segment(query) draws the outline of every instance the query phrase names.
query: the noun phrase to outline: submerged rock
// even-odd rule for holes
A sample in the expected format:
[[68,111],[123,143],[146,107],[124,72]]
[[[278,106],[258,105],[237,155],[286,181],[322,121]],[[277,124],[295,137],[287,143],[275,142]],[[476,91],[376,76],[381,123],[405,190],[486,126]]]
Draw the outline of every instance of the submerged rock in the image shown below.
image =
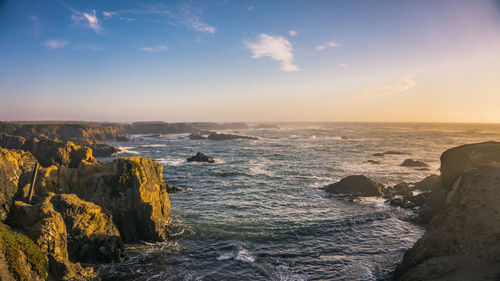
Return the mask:
[[400,165],[400,166],[407,167],[429,167],[429,164],[423,161],[419,160],[409,159],[405,159]]
[[186,159],[188,160],[186,161],[191,162],[200,162],[215,163],[215,161],[214,157],[209,156],[204,154],[200,152],[199,151],[196,155]]
[[259,140],[259,138],[257,137],[250,136],[238,135],[222,133],[217,133],[213,132],[208,135],[208,139],[213,140],[225,140],[242,139],[255,140]]
[[354,176],[349,176],[337,182],[324,187],[325,191],[330,193],[345,194],[349,194],[357,196],[379,196],[383,195],[382,190],[383,185],[368,178],[368,177],[361,175],[352,175]]
[[201,133],[197,132],[195,133],[191,133],[189,136],[190,139],[192,140],[196,140],[207,139],[207,137],[203,136]]

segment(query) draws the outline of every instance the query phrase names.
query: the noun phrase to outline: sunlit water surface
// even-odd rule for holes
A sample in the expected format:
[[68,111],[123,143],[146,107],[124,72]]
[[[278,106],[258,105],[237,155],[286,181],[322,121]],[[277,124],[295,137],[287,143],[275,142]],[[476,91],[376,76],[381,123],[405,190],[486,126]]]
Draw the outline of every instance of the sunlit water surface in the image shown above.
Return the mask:
[[[320,124],[281,124],[279,130],[246,130],[235,133],[258,136],[261,140],[230,140],[226,141],[190,140],[186,135],[162,135],[158,136],[134,135],[129,142],[111,143],[123,149],[116,157],[139,156],[152,157],[164,165],[164,176],[167,182],[185,190],[170,195],[173,219],[170,230],[171,238],[168,242],[128,246],[129,255],[124,263],[98,266],[97,271],[104,280],[359,280],[386,280],[404,253],[423,233],[422,228],[408,221],[409,212],[386,206],[379,197],[361,205],[329,196],[319,188],[349,175],[363,174],[385,184],[416,181],[438,171],[440,154],[446,149],[463,144],[491,140],[500,140],[500,126],[486,125],[375,124],[324,123]],[[217,164],[196,164],[188,163],[184,160],[200,151],[217,158]],[[423,160],[431,164],[431,170],[424,171],[398,166],[406,158]],[[409,155],[389,155],[379,159],[371,154],[390,150],[405,152]],[[379,165],[367,163],[370,158],[381,161]]]

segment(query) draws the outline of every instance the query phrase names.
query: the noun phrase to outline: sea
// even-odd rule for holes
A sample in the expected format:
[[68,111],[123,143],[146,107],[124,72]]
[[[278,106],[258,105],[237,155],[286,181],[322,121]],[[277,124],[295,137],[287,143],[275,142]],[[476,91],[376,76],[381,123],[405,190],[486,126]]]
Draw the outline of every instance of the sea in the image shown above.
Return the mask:
[[[100,161],[109,161],[116,157],[141,156],[154,158],[164,166],[163,174],[166,182],[183,190],[170,194],[172,219],[169,230],[169,241],[157,243],[144,242],[126,246],[127,256],[123,263],[97,265],[96,270],[103,280],[287,280],[391,280],[392,273],[404,254],[426,230],[414,223],[411,211],[388,206],[381,197],[365,198],[356,202],[324,192],[322,187],[350,175],[365,175],[386,185],[392,185],[402,182],[416,182],[432,174],[439,174],[440,156],[446,149],[465,144],[488,141],[500,141],[500,124],[370,123],[278,123],[279,129],[256,129],[224,131],[228,133],[255,136],[260,140],[190,140],[187,134],[143,135],[131,135],[129,141],[108,143],[122,149],[120,153]],[[186,158],[201,152],[216,158],[216,163],[187,163]],[[430,168],[426,170],[399,166],[407,158],[429,162]],[[372,155],[393,150],[402,154],[388,154],[381,158]],[[379,164],[368,163],[367,160],[378,160]]]

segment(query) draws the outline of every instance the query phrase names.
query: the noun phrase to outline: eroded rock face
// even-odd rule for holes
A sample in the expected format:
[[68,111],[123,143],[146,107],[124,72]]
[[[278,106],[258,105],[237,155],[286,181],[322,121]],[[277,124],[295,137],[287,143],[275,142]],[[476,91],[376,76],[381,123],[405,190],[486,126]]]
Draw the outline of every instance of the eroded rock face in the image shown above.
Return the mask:
[[98,280],[92,268],[83,268],[80,264],[70,262],[68,258],[67,244],[68,238],[64,221],[60,213],[55,211],[51,202],[52,194],[39,203],[35,204],[28,204],[18,201],[15,202],[9,215],[7,222],[15,229],[26,235],[32,240],[48,255],[49,261],[49,278],[56,280]]
[[[434,207],[434,214],[427,230],[423,237],[417,241],[413,247],[405,253],[402,263],[396,274],[396,278],[407,281],[412,280],[498,280],[500,271],[500,146],[496,143],[483,143],[458,147],[446,151],[441,158],[443,184],[434,189],[428,202],[440,207]],[[488,263],[488,267],[483,266]]]
[[338,182],[328,185],[323,189],[327,192],[341,194],[349,194],[357,196],[382,196],[382,189],[383,185],[368,178],[368,177],[361,175],[353,175],[345,178]]
[[36,161],[34,157],[31,153],[18,150],[12,150],[0,148],[0,220],[2,221],[6,219],[13,199],[18,190],[18,184],[21,177],[30,178]]
[[66,226],[68,233],[71,238],[68,242],[68,251],[71,259],[80,262],[92,263],[105,262],[118,262],[122,260],[124,250],[123,243],[118,230],[114,224],[110,215],[101,212],[101,207],[90,202],[83,201],[73,194],[59,194],[51,197],[50,200],[55,210],[61,214]]
[[75,168],[81,163],[90,164],[98,163],[93,156],[91,148],[76,145],[70,141],[64,142],[55,140],[45,139],[38,141],[27,140],[23,146],[23,149],[32,153],[43,167],[47,167],[53,165],[63,165]]
[[165,182],[162,175],[163,166],[150,158],[130,157],[115,160],[111,162],[92,165],[81,165],[76,169],[60,166],[53,166],[41,170],[37,185],[37,195],[45,195],[50,192],[61,193],[73,193],[83,200],[92,202],[102,207],[105,212],[111,214],[123,240],[127,242],[148,241],[156,241],[165,239],[167,227],[170,220],[170,203]]

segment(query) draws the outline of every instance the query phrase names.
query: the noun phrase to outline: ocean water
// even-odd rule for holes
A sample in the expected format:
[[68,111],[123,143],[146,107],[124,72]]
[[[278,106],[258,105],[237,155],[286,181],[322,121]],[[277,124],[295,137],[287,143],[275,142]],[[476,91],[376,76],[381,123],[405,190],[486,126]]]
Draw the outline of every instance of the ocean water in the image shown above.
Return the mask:
[[[172,207],[171,240],[161,243],[145,243],[127,246],[129,254],[124,263],[100,265],[97,270],[103,280],[355,280],[389,280],[392,272],[404,253],[424,232],[423,228],[409,222],[410,211],[387,206],[382,198],[370,198],[361,203],[355,203],[326,194],[320,187],[352,174],[364,174],[386,185],[420,180],[433,173],[438,173],[440,155],[444,150],[463,144],[493,140],[500,141],[500,125],[420,124],[303,123],[299,124],[280,124],[280,130],[247,130],[230,132],[260,137],[260,140],[237,140],[217,141],[188,139],[186,134],[151,136],[134,134],[129,142],[110,143],[123,149],[116,157],[137,156],[152,157],[164,165],[165,181],[184,190],[170,195]],[[187,163],[185,159],[200,151],[217,158],[215,164]],[[428,171],[398,166],[407,158],[423,160],[432,165]],[[391,150],[408,154],[375,157],[371,154]],[[380,160],[381,164],[366,163],[368,159]]]

